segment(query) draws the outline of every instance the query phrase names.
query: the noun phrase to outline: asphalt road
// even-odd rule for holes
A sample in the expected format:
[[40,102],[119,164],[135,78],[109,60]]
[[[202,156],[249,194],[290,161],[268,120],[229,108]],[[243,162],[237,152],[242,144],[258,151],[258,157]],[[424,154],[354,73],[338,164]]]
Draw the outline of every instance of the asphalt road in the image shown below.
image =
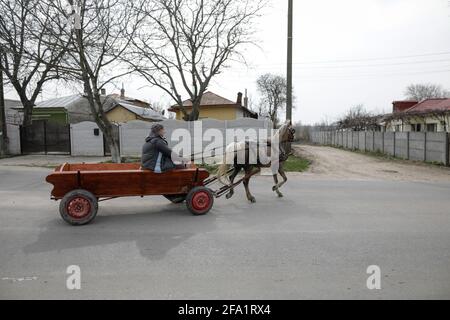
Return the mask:
[[[265,176],[253,181],[252,188],[258,202],[250,205],[239,187],[234,200],[219,199],[209,216],[192,217],[182,205],[172,205],[161,197],[120,199],[102,203],[98,217],[92,225],[81,227],[67,226],[58,215],[58,203],[49,200],[50,186],[44,182],[48,169],[0,167],[0,298],[5,299],[104,299],[128,298],[135,299],[386,299],[397,298],[450,299],[450,182],[359,181],[317,180],[294,177],[284,190],[285,199],[277,199],[271,190],[271,180]],[[82,290],[69,291],[66,287],[66,268],[71,265],[81,266]],[[381,290],[368,290],[366,269],[370,264],[381,267]]]

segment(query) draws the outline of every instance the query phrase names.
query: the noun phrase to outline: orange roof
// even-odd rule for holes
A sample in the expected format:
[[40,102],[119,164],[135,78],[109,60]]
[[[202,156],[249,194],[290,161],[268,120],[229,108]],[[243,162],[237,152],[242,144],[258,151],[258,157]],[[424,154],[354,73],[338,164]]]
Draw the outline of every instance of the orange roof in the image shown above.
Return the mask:
[[442,99],[428,99],[421,102],[417,104],[411,108],[406,110],[405,112],[424,112],[438,110],[449,110],[450,112],[450,99],[446,98]]
[[[217,107],[232,106],[243,109],[252,114],[256,116],[257,114],[244,106],[211,92],[205,92],[202,98],[200,103],[200,107],[208,106],[209,107]],[[183,107],[189,108],[193,106],[192,100],[188,99],[183,102]],[[171,112],[175,112],[180,109],[178,105],[174,105],[168,110]]]
[[[200,104],[200,106],[218,106],[229,105],[233,105],[238,106],[237,102],[234,102],[211,92],[206,92],[202,97]],[[183,106],[186,107],[192,107],[193,103],[192,104],[192,100],[188,99],[183,102]],[[177,109],[177,105],[172,108]]]

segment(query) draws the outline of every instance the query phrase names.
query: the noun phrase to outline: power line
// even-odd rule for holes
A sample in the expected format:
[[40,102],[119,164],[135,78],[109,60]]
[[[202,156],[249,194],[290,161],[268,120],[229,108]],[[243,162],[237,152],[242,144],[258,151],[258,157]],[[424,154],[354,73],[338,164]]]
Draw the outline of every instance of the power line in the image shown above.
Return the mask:
[[396,56],[388,57],[369,58],[353,59],[342,59],[323,61],[315,61],[303,62],[293,63],[296,64],[313,64],[326,63],[347,62],[356,62],[373,61],[388,60],[405,59],[421,57],[432,56],[450,55],[450,51],[445,52],[431,53],[413,55]]
[[[439,59],[437,60],[425,60],[421,61],[401,62],[392,63],[378,64],[353,65],[319,66],[293,66],[297,69],[329,69],[350,68],[357,68],[376,67],[395,66],[408,65],[425,64],[429,63],[446,62],[450,62],[450,59]],[[242,70],[258,68],[267,69],[277,69],[280,67],[271,66],[273,67],[267,67],[263,64],[259,64],[261,65],[250,66],[247,68],[232,68],[234,69],[238,69]]]
[[325,75],[325,77],[319,76],[315,77],[314,75],[308,78],[306,77],[300,79],[307,80],[346,80],[369,79],[377,79],[381,78],[399,76],[420,75],[431,74],[446,73],[450,73],[450,69],[443,70],[422,71],[410,72],[398,73],[368,74],[364,74],[342,75],[337,75],[334,78],[333,75]]
[[[341,74],[337,73],[319,74],[313,74],[296,77],[296,79],[309,80],[331,80],[335,79],[336,80],[345,79],[349,80],[354,79],[360,79],[364,77],[371,77],[375,78],[391,76],[402,76],[413,75],[428,74],[445,73],[449,72],[450,74],[450,69],[442,69],[438,70],[423,70],[408,72],[397,72],[399,73],[394,72],[370,74]],[[252,79],[255,77],[241,73],[238,75],[233,76],[230,78],[236,78],[241,79],[245,78]],[[450,68],[450,66],[446,66],[446,68]]]
[[[322,63],[340,63],[338,62],[349,63],[359,62],[372,61],[392,60],[405,59],[416,58],[420,57],[435,56],[450,55],[450,51],[445,52],[429,53],[424,54],[410,55],[399,56],[383,57],[370,58],[350,59],[345,59],[327,60],[323,60],[299,62],[293,62],[294,65],[321,64]],[[283,63],[264,63],[264,65],[283,65]],[[410,62],[413,63],[413,61]]]

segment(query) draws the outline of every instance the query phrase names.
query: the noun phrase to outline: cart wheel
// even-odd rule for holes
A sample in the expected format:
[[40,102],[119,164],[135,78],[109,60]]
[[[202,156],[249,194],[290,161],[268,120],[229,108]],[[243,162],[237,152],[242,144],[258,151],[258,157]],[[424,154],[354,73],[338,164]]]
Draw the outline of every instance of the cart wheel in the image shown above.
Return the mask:
[[190,191],[187,197],[187,207],[191,213],[198,216],[207,214],[212,208],[214,203],[214,198],[213,194],[210,189],[203,187],[197,187]]
[[92,193],[85,190],[75,190],[66,194],[62,200],[59,208],[61,216],[66,222],[70,224],[75,226],[79,226],[88,224],[94,220],[97,214],[98,210],[98,200]]
[[164,197],[170,201],[175,204],[180,204],[186,201],[187,195],[183,194],[181,195],[164,195]]

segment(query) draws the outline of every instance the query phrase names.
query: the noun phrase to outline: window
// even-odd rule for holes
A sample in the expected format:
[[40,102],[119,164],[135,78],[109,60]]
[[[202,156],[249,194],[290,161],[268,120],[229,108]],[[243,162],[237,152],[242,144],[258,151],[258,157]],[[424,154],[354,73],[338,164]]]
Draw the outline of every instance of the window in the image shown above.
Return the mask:
[[437,132],[437,124],[427,124],[427,132]]
[[411,127],[413,132],[421,132],[422,130],[422,125],[420,124],[412,124]]

